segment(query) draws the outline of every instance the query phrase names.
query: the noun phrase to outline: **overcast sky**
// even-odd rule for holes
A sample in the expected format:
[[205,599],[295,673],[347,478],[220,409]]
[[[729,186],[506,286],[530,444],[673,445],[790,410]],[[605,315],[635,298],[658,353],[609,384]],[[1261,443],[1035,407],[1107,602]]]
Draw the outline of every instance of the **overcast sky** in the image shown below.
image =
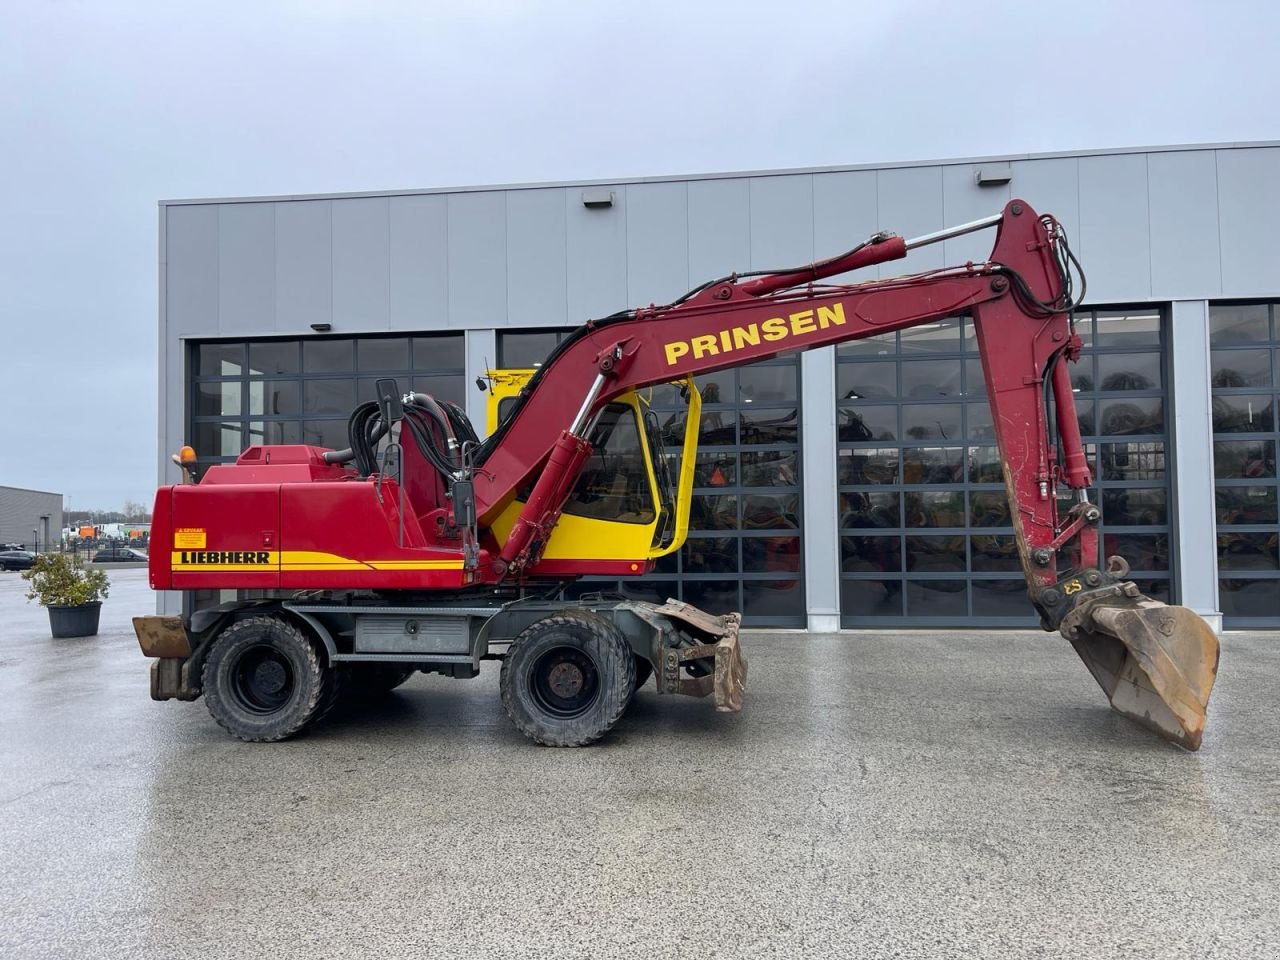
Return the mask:
[[190,1],[0,0],[0,484],[65,491],[74,507],[118,508],[127,498],[150,503],[156,475],[157,199],[318,192],[670,174],[1143,145],[1280,138],[1280,2],[913,2],[593,2],[302,0]]

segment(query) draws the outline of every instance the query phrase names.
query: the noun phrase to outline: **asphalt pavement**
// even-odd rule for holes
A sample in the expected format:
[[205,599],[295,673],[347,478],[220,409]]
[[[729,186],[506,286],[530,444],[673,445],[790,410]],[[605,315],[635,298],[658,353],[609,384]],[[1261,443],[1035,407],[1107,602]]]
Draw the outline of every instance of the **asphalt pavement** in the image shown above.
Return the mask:
[[154,609],[143,570],[116,570],[98,638],[52,641],[44,611],[23,601],[17,574],[0,575],[0,958],[679,957],[1091,957],[1264,958],[1280,954],[1280,634],[1227,634],[1202,751],[1189,755],[1116,716],[1064,640],[1039,633],[864,632],[844,635],[746,634],[751,679],[742,715],[717,715],[707,703],[642,692],[613,734],[595,747],[563,751],[533,746],[511,728],[498,702],[496,663],[468,682],[419,675],[377,706],[344,708],[304,738],[276,745],[241,744],[211,722],[203,703],[154,703],[128,618]]

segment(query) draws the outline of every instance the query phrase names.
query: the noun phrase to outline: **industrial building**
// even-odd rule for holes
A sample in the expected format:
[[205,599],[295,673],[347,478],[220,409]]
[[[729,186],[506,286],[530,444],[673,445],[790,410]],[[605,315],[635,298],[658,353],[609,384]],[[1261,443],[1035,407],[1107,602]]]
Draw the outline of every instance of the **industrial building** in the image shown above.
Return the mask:
[[[381,376],[464,403],[483,434],[485,396],[474,384],[488,367],[538,363],[565,329],[626,307],[671,300],[698,283],[735,271],[783,268],[846,250],[879,229],[912,237],[997,212],[1013,196],[1060,218],[1088,274],[1088,295],[1076,322],[1087,349],[1072,375],[1108,552],[1125,555],[1145,593],[1188,606],[1229,629],[1280,625],[1275,417],[1280,380],[1280,254],[1273,227],[1280,218],[1280,143],[1199,145],[627,180],[301,196],[164,201],[159,208],[160,481],[178,481],[168,455],[190,441],[204,462],[228,461],[253,442],[345,444],[345,418]],[[703,443],[688,545],[645,578],[621,586],[641,598],[679,597],[714,612],[740,608],[748,626],[834,628],[1027,625],[1034,622],[1016,559],[972,328],[961,318],[704,377]],[[985,259],[993,237],[979,232],[864,272],[868,278]],[[161,610],[177,611],[179,597],[164,596]]]
[[61,548],[61,534],[63,523],[63,495],[59,493],[4,486],[0,486],[0,544],[22,544],[24,549],[42,552]]

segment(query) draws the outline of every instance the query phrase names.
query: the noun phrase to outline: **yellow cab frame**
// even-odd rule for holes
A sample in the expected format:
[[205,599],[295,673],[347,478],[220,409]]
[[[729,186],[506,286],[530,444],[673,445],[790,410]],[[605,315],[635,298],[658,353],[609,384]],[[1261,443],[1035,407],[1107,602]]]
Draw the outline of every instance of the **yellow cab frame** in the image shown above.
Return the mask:
[[[569,504],[561,515],[541,557],[543,561],[591,560],[630,563],[629,572],[644,572],[652,561],[681,549],[687,537],[701,409],[701,395],[691,377],[672,383],[681,390],[688,404],[681,447],[680,465],[673,497],[664,498],[654,460],[662,451],[653,449],[645,425],[652,391],[629,391],[610,401],[609,408],[625,421],[627,415],[617,408],[627,407],[635,427],[632,454],[642,461],[650,510],[630,518],[576,515]],[[518,395],[536,371],[532,369],[487,370],[489,389],[486,423],[488,433],[496,431],[502,414],[503,401]],[[523,497],[516,497],[491,524],[491,531],[500,543],[505,542],[524,505]],[[673,524],[669,539],[664,529]],[[672,516],[665,517],[664,502]]]

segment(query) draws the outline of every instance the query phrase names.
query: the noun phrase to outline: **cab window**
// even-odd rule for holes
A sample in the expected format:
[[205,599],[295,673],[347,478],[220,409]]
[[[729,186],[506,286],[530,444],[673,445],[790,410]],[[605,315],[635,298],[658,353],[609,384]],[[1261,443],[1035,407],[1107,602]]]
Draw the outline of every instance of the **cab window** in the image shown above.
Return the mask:
[[593,452],[564,508],[564,512],[579,517],[640,524],[651,524],[656,517],[645,454],[642,446],[634,409],[627,404],[611,403],[602,410],[589,437]]

